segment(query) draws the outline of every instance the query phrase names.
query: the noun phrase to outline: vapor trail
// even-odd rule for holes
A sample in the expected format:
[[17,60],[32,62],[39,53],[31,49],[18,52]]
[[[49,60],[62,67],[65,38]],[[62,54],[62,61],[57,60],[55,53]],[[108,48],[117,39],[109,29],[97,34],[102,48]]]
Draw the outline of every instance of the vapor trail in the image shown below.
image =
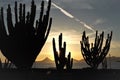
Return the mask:
[[[72,19],[73,19],[81,24],[86,28],[94,32],[96,31],[92,28],[92,27],[88,25],[84,22],[80,20],[77,18],[76,18],[71,14],[64,9],[52,2],[52,5],[58,9],[65,15]],[[47,0],[46,0],[47,2],[49,1]]]
[[62,8],[58,6],[54,3],[51,4],[62,12],[62,13],[71,18],[73,18],[75,17]]

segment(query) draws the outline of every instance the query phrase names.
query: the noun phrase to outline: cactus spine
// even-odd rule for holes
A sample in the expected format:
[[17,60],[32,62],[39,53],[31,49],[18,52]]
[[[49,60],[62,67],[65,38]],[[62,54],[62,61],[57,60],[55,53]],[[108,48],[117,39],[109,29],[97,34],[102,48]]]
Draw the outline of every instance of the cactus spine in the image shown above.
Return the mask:
[[110,48],[110,45],[112,37],[112,30],[110,35],[109,33],[106,40],[105,46],[102,48],[104,36],[104,32],[102,32],[98,37],[98,31],[96,31],[96,35],[94,44],[94,46],[92,42],[91,44],[91,48],[90,46],[89,39],[88,35],[87,37],[85,32],[84,30],[82,37],[82,41],[80,41],[81,45],[81,52],[83,56],[83,57],[88,65],[92,66],[91,67],[96,69],[98,66],[103,60],[106,56]]
[[0,49],[5,57],[13,63],[18,68],[31,68],[33,63],[35,60],[37,56],[41,50],[45,43],[49,34],[52,22],[52,18],[49,18],[50,9],[51,5],[51,0],[49,0],[47,9],[46,14],[43,14],[44,10],[44,1],[41,2],[41,10],[39,18],[39,20],[36,20],[36,25],[34,26],[36,11],[36,6],[34,2],[34,0],[32,0],[31,5],[31,11],[26,13],[26,11],[25,4],[21,4],[20,2],[19,9],[17,7],[18,5],[16,1],[15,4],[14,12],[15,16],[15,24],[13,24],[12,20],[12,16],[11,9],[10,5],[8,5],[7,12],[7,27],[9,35],[7,32],[5,28],[6,27],[4,23],[3,7],[2,9],[1,7],[0,18]]
[[57,51],[56,50],[55,38],[53,38],[53,47],[54,57],[57,69],[58,70],[63,70],[66,65],[66,69],[69,70],[73,69],[72,68],[73,62],[73,58],[71,58],[71,54],[70,51],[67,57],[65,57],[66,51],[66,43],[65,41],[62,48],[62,32],[59,36],[59,52]]

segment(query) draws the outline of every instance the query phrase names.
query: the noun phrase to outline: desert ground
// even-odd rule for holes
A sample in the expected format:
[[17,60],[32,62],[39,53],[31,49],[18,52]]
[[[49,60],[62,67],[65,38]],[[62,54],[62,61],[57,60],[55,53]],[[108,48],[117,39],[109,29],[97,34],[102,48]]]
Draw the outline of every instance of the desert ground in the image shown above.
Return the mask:
[[97,69],[99,70],[95,69],[97,70],[89,69],[73,69],[70,71],[65,71],[67,70],[62,71],[58,71],[55,69],[38,69],[24,70],[8,69],[2,69],[4,70],[0,70],[0,80],[120,80],[120,70],[116,69]]

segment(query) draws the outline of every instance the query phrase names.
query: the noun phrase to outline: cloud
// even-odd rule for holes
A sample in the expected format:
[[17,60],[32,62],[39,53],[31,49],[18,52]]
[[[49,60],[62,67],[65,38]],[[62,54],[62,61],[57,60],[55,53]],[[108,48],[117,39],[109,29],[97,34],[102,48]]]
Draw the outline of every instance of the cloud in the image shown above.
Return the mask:
[[75,17],[62,8],[58,6],[54,3],[51,4],[58,9],[67,16],[71,18],[73,18]]
[[94,32],[96,31],[92,28],[92,27],[81,21],[79,22],[85,26],[83,27],[85,27],[90,30]]
[[90,5],[91,4],[86,3],[82,3],[84,4],[80,4],[80,9],[86,9],[91,10],[95,8]]
[[92,24],[95,25],[103,24],[105,21],[104,19],[96,19],[94,23]]
[[81,24],[86,28],[94,32],[96,31],[92,28],[92,27],[88,25],[84,22],[75,17],[64,9],[52,2],[52,5],[58,9],[65,15],[70,18],[73,19]]

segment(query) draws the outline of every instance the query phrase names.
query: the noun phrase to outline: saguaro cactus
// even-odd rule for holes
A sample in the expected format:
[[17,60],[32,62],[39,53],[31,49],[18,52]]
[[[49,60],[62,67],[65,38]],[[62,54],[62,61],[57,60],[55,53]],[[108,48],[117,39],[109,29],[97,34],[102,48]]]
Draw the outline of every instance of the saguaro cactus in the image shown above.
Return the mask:
[[[5,26],[4,21],[3,8],[1,8],[0,17],[0,49],[5,57],[13,63],[18,68],[31,68],[37,56],[41,50],[44,45],[49,34],[52,22],[52,18],[49,18],[50,9],[51,5],[51,0],[49,0],[47,9],[46,14],[42,13],[44,12],[44,1],[42,1],[41,6],[41,10],[39,18],[39,20],[36,20],[36,25],[34,25],[35,18],[36,12],[36,6],[34,2],[34,0],[32,0],[31,5],[31,11],[26,13],[26,11],[25,4],[21,4],[19,5],[19,9],[18,11],[17,5],[18,5],[16,1],[15,4],[14,12],[15,16],[15,24],[13,24],[12,20],[12,16],[11,9],[10,5],[8,5],[7,14],[7,27]],[[7,31],[5,28],[9,29],[8,30],[8,34]]]
[[72,69],[73,62],[73,58],[71,58],[71,54],[70,51],[67,57],[65,57],[66,51],[66,43],[65,41],[62,48],[62,32],[59,36],[59,51],[60,52],[56,51],[56,46],[54,37],[53,39],[53,47],[54,57],[57,69],[58,70],[63,70],[66,65],[66,69],[68,70]]
[[103,60],[106,56],[110,48],[110,45],[112,37],[112,31],[110,35],[109,33],[108,36],[106,40],[105,46],[102,48],[104,36],[104,32],[102,32],[98,37],[98,31],[96,31],[96,36],[95,41],[93,46],[93,43],[91,43],[91,47],[90,48],[89,37],[87,36],[86,35],[85,31],[83,32],[82,41],[80,41],[81,45],[81,52],[83,56],[83,57],[88,65],[89,65],[93,68],[97,68],[98,66]]

